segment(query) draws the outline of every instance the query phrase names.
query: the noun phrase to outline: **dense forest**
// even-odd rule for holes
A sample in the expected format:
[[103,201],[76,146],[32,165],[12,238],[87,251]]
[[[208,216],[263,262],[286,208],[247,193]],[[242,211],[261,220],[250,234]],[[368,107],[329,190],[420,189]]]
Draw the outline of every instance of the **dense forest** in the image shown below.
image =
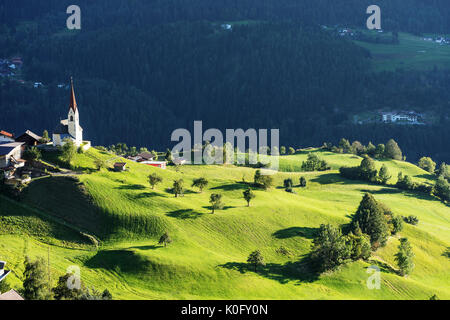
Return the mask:
[[[39,133],[46,128],[50,131],[66,113],[68,102],[68,91],[56,87],[60,83],[67,83],[69,76],[74,76],[81,118],[86,138],[97,144],[107,145],[120,141],[132,145],[163,149],[170,146],[170,132],[179,127],[189,128],[194,120],[203,120],[204,127],[227,128],[280,128],[281,144],[299,146],[319,145],[325,142],[337,143],[341,137],[375,143],[395,138],[406,152],[408,160],[416,160],[427,154],[437,160],[450,162],[450,152],[448,148],[450,99],[450,74],[447,70],[371,72],[371,53],[348,40],[340,39],[322,29],[321,24],[364,26],[367,16],[365,11],[370,1],[354,0],[336,3],[329,0],[313,1],[275,0],[226,0],[213,2],[206,0],[141,0],[77,1],[82,9],[82,30],[69,32],[65,29],[66,9],[70,2],[63,0],[29,1],[5,0],[0,5],[0,58],[20,54],[24,59],[23,80],[44,82],[45,87],[37,89],[12,81],[0,80],[0,128],[16,132],[30,129]],[[378,1],[383,11],[383,26],[386,30],[416,33],[435,32],[450,33],[450,6],[445,0]],[[387,107],[395,109],[433,110],[439,119],[433,126],[354,125],[348,120],[353,113]],[[221,29],[220,24],[235,21],[232,31]]]

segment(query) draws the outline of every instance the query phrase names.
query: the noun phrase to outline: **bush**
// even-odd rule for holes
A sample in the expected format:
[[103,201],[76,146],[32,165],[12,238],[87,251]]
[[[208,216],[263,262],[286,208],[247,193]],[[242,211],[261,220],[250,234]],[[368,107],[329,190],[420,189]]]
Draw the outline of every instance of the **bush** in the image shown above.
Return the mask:
[[407,223],[415,226],[418,225],[419,221],[419,219],[415,216],[411,215],[407,217],[402,217],[405,223]]
[[324,171],[332,169],[328,166],[328,165],[326,161],[322,160],[315,154],[309,154],[307,160],[302,163],[302,168],[301,166],[302,171],[312,172],[313,171]]

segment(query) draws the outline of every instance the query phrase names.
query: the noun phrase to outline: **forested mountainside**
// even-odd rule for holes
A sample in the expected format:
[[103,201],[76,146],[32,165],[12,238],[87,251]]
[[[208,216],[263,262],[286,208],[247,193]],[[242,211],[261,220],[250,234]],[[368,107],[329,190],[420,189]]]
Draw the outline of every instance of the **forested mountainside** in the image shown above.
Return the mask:
[[[413,161],[424,155],[429,155],[439,161],[450,161],[448,146],[450,98],[449,93],[450,78],[448,70],[435,68],[428,70],[399,70],[388,72],[376,72],[372,68],[372,53],[349,40],[338,38],[320,26],[335,24],[364,27],[368,1],[347,1],[337,4],[332,1],[208,1],[204,0],[140,1],[78,1],[82,10],[82,30],[69,32],[65,27],[67,1],[7,1],[0,3],[0,57],[23,56],[22,80],[43,82],[45,87],[36,89],[7,79],[0,83],[1,128],[16,132],[30,129],[39,133],[46,128],[51,132],[60,118],[65,117],[68,96],[66,90],[57,88],[58,83],[67,83],[69,76],[74,77],[85,136],[96,144],[108,145],[120,141],[132,145],[163,149],[170,146],[170,134],[175,128],[191,126],[193,120],[204,120],[204,127],[229,128],[280,128],[281,144],[301,146],[317,145],[327,141],[335,143],[342,137],[367,142],[379,143],[393,137],[408,151],[407,158]],[[446,1],[417,1],[379,1],[383,14],[383,28],[393,31],[450,33],[450,7]],[[399,110],[432,111],[437,119],[432,125],[416,127],[375,124],[357,125],[351,122],[353,114],[387,108]],[[233,24],[232,31],[223,30],[220,26],[225,22]]]

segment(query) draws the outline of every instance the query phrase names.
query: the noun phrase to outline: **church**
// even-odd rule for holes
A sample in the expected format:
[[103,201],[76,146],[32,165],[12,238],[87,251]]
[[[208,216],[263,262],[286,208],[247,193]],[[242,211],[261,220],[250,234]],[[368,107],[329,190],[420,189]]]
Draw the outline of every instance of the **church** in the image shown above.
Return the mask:
[[71,79],[71,94],[69,107],[68,114],[68,118],[60,121],[60,122],[54,130],[53,135],[53,145],[56,147],[61,146],[65,143],[64,140],[67,139],[71,139],[77,147],[83,146],[84,149],[88,149],[90,146],[90,141],[83,141],[83,130],[79,123],[79,112],[76,101],[73,82],[73,79]]

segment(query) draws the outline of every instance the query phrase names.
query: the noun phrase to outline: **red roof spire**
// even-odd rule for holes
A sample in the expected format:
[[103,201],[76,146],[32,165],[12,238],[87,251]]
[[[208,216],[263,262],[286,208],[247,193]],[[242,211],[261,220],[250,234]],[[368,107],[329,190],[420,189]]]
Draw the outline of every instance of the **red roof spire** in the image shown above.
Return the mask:
[[72,109],[73,109],[74,113],[77,109],[77,105],[75,97],[73,81],[73,79],[71,76],[71,97],[70,101],[69,110]]

